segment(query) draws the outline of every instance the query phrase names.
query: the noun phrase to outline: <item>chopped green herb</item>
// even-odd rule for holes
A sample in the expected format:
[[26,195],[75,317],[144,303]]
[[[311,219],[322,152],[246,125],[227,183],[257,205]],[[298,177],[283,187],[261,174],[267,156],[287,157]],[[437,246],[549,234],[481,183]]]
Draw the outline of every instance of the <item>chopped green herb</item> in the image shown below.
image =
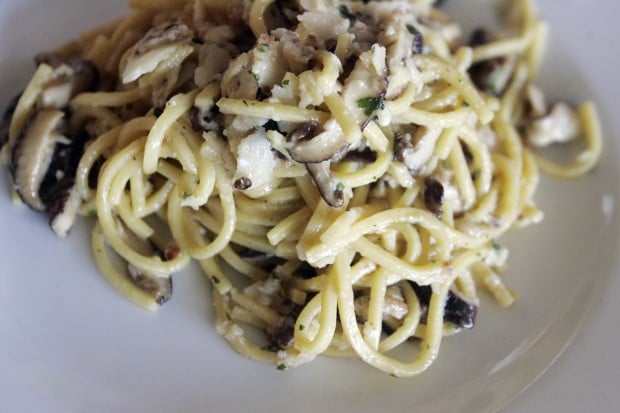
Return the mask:
[[364,110],[364,114],[367,116],[371,115],[375,111],[384,109],[384,99],[377,97],[367,97],[361,99],[357,101],[357,105],[359,108]]
[[275,345],[267,345],[263,347],[262,346],[262,350],[271,352],[276,353],[282,350],[281,348]]
[[500,252],[502,248],[501,245],[494,240],[491,241],[492,247],[496,253],[498,253]]
[[463,101],[462,106],[464,107],[468,107],[470,106],[468,102],[467,101]]
[[290,80],[288,79],[283,80],[281,83],[283,86],[288,86],[290,84]]
[[92,208],[87,211],[87,215],[92,216],[96,215],[97,212],[95,208]]
[[390,373],[390,376],[395,378],[399,378],[398,377],[395,373]]
[[225,314],[227,321],[231,322],[232,320],[232,319],[231,315],[227,312]]
[[302,331],[305,329],[305,326],[302,324],[299,325],[299,330]]
[[186,191],[184,191],[182,195],[182,198],[185,199],[189,198],[191,195],[192,194]]
[[215,284],[219,284],[220,282],[219,278],[218,278],[215,276],[213,276],[212,279]]
[[286,369],[286,365],[284,364],[279,364],[277,367],[278,370],[282,371]]
[[414,35],[421,35],[421,34],[413,25],[409,24],[407,24],[406,27],[410,34]]
[[497,83],[497,76],[490,75],[488,80],[485,86],[487,91],[492,94],[497,94],[499,93]]
[[352,21],[353,22],[356,20],[356,16],[352,13],[346,5],[340,5],[339,10],[342,17],[346,18]]
[[262,52],[266,52],[268,50],[269,46],[269,45],[265,43],[261,43],[256,47],[257,51]]
[[255,82],[259,82],[260,78],[261,77],[257,74],[253,72],[252,73],[252,74],[254,78],[257,81]]

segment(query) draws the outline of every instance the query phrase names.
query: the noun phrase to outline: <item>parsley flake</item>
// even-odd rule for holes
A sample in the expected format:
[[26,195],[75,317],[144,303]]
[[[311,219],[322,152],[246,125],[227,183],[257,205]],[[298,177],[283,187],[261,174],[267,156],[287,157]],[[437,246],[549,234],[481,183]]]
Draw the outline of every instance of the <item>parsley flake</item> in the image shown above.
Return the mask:
[[286,369],[286,365],[282,363],[283,364],[279,364],[277,367],[278,370],[282,371]]
[[502,248],[501,245],[494,240],[491,241],[491,242],[493,250],[494,250],[496,254],[499,254]]
[[339,9],[341,16],[350,20],[353,22],[356,20],[356,16],[352,13],[346,5],[340,5]]
[[267,345],[263,347],[262,346],[262,350],[274,353],[277,353],[282,350],[279,346],[275,345]]
[[383,99],[379,97],[373,97],[369,97],[363,98],[357,101],[358,108],[363,109],[366,116],[371,115],[375,111],[384,109],[385,105]]
[[416,35],[421,35],[421,34],[413,25],[409,24],[407,24],[406,27],[409,33],[415,36]]

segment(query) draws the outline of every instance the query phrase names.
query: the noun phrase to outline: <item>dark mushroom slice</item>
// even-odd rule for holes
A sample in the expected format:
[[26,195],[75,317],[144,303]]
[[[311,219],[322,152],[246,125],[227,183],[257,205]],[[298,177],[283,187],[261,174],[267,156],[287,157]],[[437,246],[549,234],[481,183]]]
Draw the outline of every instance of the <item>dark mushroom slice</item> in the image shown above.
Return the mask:
[[413,154],[414,150],[414,146],[410,139],[409,139],[404,136],[399,136],[396,140],[394,147],[394,159],[403,163],[407,165],[409,157]]
[[38,211],[45,211],[46,207],[39,195],[41,185],[52,162],[56,145],[60,142],[68,143],[68,139],[60,131],[65,128],[64,113],[59,110],[50,109],[37,112],[33,114],[17,138],[12,150],[9,168],[13,180],[14,188],[24,202],[31,208]]
[[234,188],[238,190],[245,190],[251,188],[252,184],[252,181],[247,177],[241,177],[237,179],[236,179],[233,184]]
[[160,305],[162,305],[170,299],[172,294],[172,282],[171,277],[154,276],[144,272],[131,264],[128,264],[128,272],[133,282],[143,290],[153,296],[156,302]]
[[270,253],[266,253],[248,248],[244,247],[238,251],[238,255],[245,261],[250,264],[270,272],[274,270],[276,267],[284,262],[282,258]]
[[73,226],[76,220],[80,206],[82,205],[82,198],[78,191],[76,190],[74,184],[68,190],[62,193],[64,195],[60,198],[63,202],[58,204],[61,208],[50,209],[51,216],[50,219],[49,224],[52,229],[59,237],[64,238],[66,237]]
[[74,138],[70,144],[58,143],[54,152],[53,158],[39,190],[39,195],[50,215],[50,226],[59,237],[65,238],[76,220],[78,211],[82,203],[82,199],[75,187],[75,178],[76,170],[84,149],[86,138]]
[[297,319],[303,308],[303,305],[294,304],[291,309],[282,320],[275,329],[271,338],[271,344],[277,346],[278,348],[285,349],[291,347],[294,342],[294,330]]
[[378,154],[366,146],[365,148],[358,150],[354,150],[348,151],[345,155],[343,159],[345,161],[354,162],[362,164],[369,164],[374,163],[377,159]]
[[[132,281],[140,288],[154,297],[156,302],[161,306],[170,299],[172,294],[172,277],[168,274],[154,274],[143,270],[128,262],[128,274]],[[159,256],[165,259],[167,255],[167,251],[161,251],[155,245],[160,243],[158,240],[154,242],[142,239],[136,235],[119,220],[117,218],[117,225],[124,240],[129,246],[139,253],[146,256]]]
[[331,173],[330,167],[331,161],[325,161],[318,163],[305,163],[306,167],[309,173],[316,185],[322,197],[329,206],[336,208],[342,207],[344,204],[344,185],[336,178]]
[[[217,119],[219,115],[219,109],[217,105],[213,105],[205,110],[197,107],[192,108],[190,112],[190,120],[192,127],[193,131],[220,131],[221,127]],[[160,111],[158,116],[157,112],[155,114],[158,118],[161,113]]]
[[262,15],[269,33],[273,30],[280,28],[285,28],[290,30],[294,30],[298,23],[297,17],[300,12],[297,8],[294,2],[283,0],[276,0],[267,7],[263,16]]
[[40,98],[40,105],[45,108],[63,108],[68,106],[70,99],[77,94],[88,91],[93,90],[99,79],[99,74],[95,64],[88,60],[75,57],[66,57],[53,53],[38,54],[35,60],[38,65],[43,64],[47,64],[54,68],[53,78],[43,88]]
[[437,215],[440,215],[442,211],[442,206],[444,198],[444,188],[440,181],[436,179],[431,177],[427,177],[424,181],[425,186],[424,193],[424,198],[425,206],[432,212]]
[[433,156],[433,150],[440,135],[440,129],[430,129],[419,127],[415,127],[411,133],[406,133],[398,136],[394,146],[394,159],[404,163],[411,175],[418,175],[420,172]]
[[[501,96],[504,92],[512,76],[517,61],[513,57],[505,56],[482,61],[474,64],[469,70],[470,77],[474,84],[481,90],[495,96]],[[470,46],[479,46],[493,41],[493,36],[486,30],[479,28],[472,33],[470,41]]]
[[295,161],[302,163],[317,163],[329,160],[346,151],[348,145],[341,131],[336,128],[322,128],[317,121],[310,121],[302,124],[292,131],[289,136],[290,147],[288,148],[288,152]]
[[163,61],[176,51],[178,47],[191,43],[195,37],[191,27],[179,22],[173,23],[164,23],[150,29],[141,40],[136,43],[129,51],[126,59],[121,70],[121,80],[124,84],[132,82],[138,79],[143,75],[152,72]]
[[[474,327],[478,309],[478,305],[471,300],[467,299],[453,289],[449,289],[444,308],[444,321],[451,323],[459,327],[470,329]],[[433,289],[429,286],[420,286],[415,283],[410,282],[419,300],[422,311],[421,322],[425,323],[428,309]]]

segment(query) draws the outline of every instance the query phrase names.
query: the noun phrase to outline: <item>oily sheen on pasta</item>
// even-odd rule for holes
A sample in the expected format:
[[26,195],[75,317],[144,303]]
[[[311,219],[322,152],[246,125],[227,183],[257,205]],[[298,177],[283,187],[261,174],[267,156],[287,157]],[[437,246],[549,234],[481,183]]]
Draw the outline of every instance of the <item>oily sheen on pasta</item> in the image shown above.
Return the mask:
[[[561,177],[581,176],[595,167],[602,148],[595,105],[548,102],[535,82],[548,31],[529,0],[505,1],[498,13],[503,29],[493,32],[480,28],[467,35],[431,0],[342,1],[332,0],[129,0],[133,11],[127,16],[89,32],[53,52],[37,55],[34,77],[7,110],[4,121],[1,158],[8,166],[16,198],[49,216],[52,229],[64,238],[79,215],[93,216],[92,251],[102,275],[125,297],[145,309],[155,309],[172,297],[172,277],[195,260],[211,282],[217,330],[240,354],[287,370],[321,355],[355,357],[393,376],[411,376],[426,370],[437,356],[443,337],[474,326],[480,290],[493,295],[504,308],[517,298],[501,279],[508,253],[498,240],[505,232],[539,222],[543,217],[534,200],[540,169]],[[581,151],[571,162],[559,164],[540,155],[539,148],[569,141]]]

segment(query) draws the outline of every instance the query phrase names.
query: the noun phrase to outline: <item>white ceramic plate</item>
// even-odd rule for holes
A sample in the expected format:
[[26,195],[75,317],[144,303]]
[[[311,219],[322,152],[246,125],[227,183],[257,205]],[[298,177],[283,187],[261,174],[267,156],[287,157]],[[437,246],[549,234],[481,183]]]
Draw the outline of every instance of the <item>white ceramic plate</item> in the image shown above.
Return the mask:
[[[512,252],[507,280],[522,296],[512,310],[501,310],[491,302],[484,302],[475,330],[446,340],[439,359],[422,377],[397,380],[356,362],[324,358],[301,369],[283,373],[270,366],[247,361],[236,354],[214,331],[207,284],[195,270],[176,277],[175,298],[154,316],[137,309],[116,294],[97,273],[88,249],[89,233],[85,225],[75,229],[67,241],[58,240],[47,227],[45,219],[22,207],[11,206],[5,178],[0,182],[0,404],[8,411],[66,412],[239,411],[349,411],[492,412],[506,406],[551,365],[580,331],[577,341],[544,378],[505,409],[509,411],[583,411],[595,405],[609,412],[620,399],[613,389],[620,376],[620,365],[614,352],[620,340],[615,316],[620,310],[616,296],[620,294],[618,248],[618,159],[620,149],[614,138],[620,130],[618,115],[620,51],[615,26],[620,7],[616,0],[539,0],[542,15],[551,22],[551,46],[541,83],[551,96],[575,101],[592,97],[599,105],[606,135],[604,161],[594,174],[574,182],[543,180],[537,199],[547,216],[543,224],[510,237]],[[123,13],[124,1],[65,0],[47,1],[3,0],[0,6],[0,103],[4,104],[25,85],[33,70],[32,57],[37,51],[49,49],[84,30]],[[450,10],[469,22],[487,18],[483,0],[447,1]]]

